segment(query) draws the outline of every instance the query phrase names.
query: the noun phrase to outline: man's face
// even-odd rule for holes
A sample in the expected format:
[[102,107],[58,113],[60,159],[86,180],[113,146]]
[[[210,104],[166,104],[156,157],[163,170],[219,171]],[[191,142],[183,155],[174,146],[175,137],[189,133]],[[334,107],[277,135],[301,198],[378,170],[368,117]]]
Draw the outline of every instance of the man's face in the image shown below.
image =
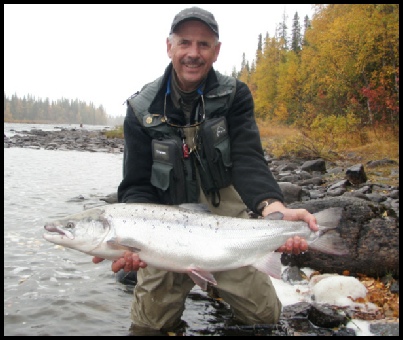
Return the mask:
[[216,44],[217,38],[208,26],[200,21],[196,20],[190,20],[182,23],[177,27],[176,31],[173,35],[173,39],[172,44],[167,38],[167,52],[170,59],[176,72],[180,88],[185,92],[194,90],[201,81],[205,77],[211,68],[213,63],[217,60],[219,54],[221,43]]

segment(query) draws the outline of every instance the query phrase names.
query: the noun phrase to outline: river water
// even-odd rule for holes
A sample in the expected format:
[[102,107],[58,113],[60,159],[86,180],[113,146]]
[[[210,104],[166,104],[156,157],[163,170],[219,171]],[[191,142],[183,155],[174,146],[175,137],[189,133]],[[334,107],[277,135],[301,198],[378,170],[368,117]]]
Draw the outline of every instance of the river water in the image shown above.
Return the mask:
[[[91,262],[92,257],[73,250],[56,246],[42,238],[44,222],[105,203],[100,199],[115,191],[121,179],[123,155],[92,152],[41,150],[23,148],[4,148],[4,336],[43,336],[71,335],[120,336],[129,335],[132,294],[130,288],[118,282],[110,267],[112,262],[106,261],[96,265]],[[196,287],[188,299],[184,316],[189,326],[188,334],[198,334],[200,330],[211,326],[210,318],[216,326],[221,323],[213,315],[217,310],[203,291]],[[21,133],[24,129],[30,130],[33,125],[16,126],[5,124],[5,134]],[[220,306],[224,313],[227,308]]]
[[[42,238],[44,222],[106,203],[100,199],[114,192],[121,180],[123,155],[98,152],[62,151],[22,148],[4,148],[4,336],[93,336],[123,336],[130,335],[130,311],[132,299],[132,291],[129,287],[119,283],[111,270],[109,260],[93,265],[91,256],[55,245]],[[192,290],[187,299],[183,319],[187,322],[186,335],[217,335],[217,329],[224,328],[230,316],[229,307],[210,298],[197,287]],[[34,128],[53,130],[54,126],[23,125],[6,123],[3,130],[7,136]],[[274,282],[284,306],[298,301],[288,301],[296,287],[288,287],[288,291],[281,288],[279,279]],[[99,130],[105,127],[91,127]]]

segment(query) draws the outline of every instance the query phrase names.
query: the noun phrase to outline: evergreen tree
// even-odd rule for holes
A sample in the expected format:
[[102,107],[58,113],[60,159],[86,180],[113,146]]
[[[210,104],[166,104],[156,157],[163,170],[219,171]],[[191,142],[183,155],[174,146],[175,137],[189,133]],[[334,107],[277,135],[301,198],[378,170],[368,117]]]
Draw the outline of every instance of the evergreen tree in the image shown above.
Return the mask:
[[299,22],[299,19],[298,12],[296,12],[293,19],[292,31],[291,44],[291,50],[298,54],[301,50],[302,46],[302,41],[301,26]]

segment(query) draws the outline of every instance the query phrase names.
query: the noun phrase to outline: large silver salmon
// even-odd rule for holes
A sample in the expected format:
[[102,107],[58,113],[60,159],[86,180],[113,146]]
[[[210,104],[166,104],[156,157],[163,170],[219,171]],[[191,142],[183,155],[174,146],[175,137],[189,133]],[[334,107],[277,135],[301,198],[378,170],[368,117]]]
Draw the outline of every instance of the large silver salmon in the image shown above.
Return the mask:
[[90,255],[112,260],[121,257],[126,250],[139,253],[140,258],[150,266],[165,270],[189,274],[193,281],[205,290],[208,282],[216,284],[213,273],[245,266],[252,266],[263,272],[276,278],[280,278],[281,270],[280,253],[275,251],[290,237],[298,235],[306,239],[310,248],[326,253],[344,255],[349,253],[340,236],[335,230],[340,220],[342,208],[330,208],[315,214],[320,230],[313,233],[305,222],[267,219],[247,219],[215,215],[201,209],[193,209],[194,205],[190,204],[172,206],[142,203],[117,203],[94,208],[45,224],[46,232],[43,236],[46,240]]

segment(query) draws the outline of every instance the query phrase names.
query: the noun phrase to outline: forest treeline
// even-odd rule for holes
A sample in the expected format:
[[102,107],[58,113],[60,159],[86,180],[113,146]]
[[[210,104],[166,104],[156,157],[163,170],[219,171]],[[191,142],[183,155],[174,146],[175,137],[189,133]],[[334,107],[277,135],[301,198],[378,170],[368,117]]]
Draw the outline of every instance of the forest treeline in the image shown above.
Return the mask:
[[[232,75],[245,82],[251,90],[254,98],[256,115],[259,120],[296,127],[308,134],[315,132],[331,139],[333,133],[343,131],[356,138],[363,138],[361,133],[363,127],[385,127],[394,135],[398,136],[399,110],[399,4],[322,4],[313,6],[314,13],[311,19],[306,15],[302,24],[297,12],[293,16],[291,32],[286,24],[287,18],[284,12],[283,21],[279,23],[274,36],[260,34],[257,38],[257,47],[255,59],[250,62],[246,60],[244,53],[239,71],[234,68]],[[9,99],[4,93],[4,121],[23,121],[47,123],[67,123],[106,124],[108,118],[102,106],[96,108],[91,104],[75,100],[62,99],[55,102],[36,100],[31,96],[18,98],[14,95]]]
[[352,133],[364,127],[384,127],[390,129],[391,133],[398,134],[399,112],[399,4],[329,4],[327,5],[313,5],[314,13],[311,20],[304,18],[302,28],[297,12],[293,17],[291,33],[288,37],[285,20],[279,24],[274,37],[259,35],[255,60],[250,63],[243,58],[240,71],[233,70],[233,75],[248,84],[254,97],[256,114],[258,118],[275,123],[295,126],[308,132],[314,129],[327,133],[329,129],[344,130]]
[[63,98],[55,101],[50,101],[47,97],[45,100],[37,99],[29,94],[20,98],[15,94],[8,98],[4,92],[4,122],[16,122],[37,123],[75,124],[106,125],[109,120],[102,105],[97,108],[91,103],[87,104],[86,102],[77,99],[71,100]]

